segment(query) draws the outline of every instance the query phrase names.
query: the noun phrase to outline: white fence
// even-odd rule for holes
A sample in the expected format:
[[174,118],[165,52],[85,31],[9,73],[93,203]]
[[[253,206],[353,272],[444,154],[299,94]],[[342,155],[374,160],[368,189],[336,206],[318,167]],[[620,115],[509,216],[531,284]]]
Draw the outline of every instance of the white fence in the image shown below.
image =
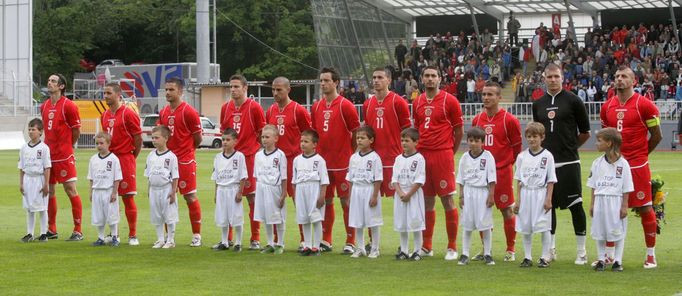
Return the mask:
[[82,119],[81,122],[80,134],[79,138],[77,142],[77,148],[92,148],[96,147],[94,136],[102,130],[100,122],[100,119]]

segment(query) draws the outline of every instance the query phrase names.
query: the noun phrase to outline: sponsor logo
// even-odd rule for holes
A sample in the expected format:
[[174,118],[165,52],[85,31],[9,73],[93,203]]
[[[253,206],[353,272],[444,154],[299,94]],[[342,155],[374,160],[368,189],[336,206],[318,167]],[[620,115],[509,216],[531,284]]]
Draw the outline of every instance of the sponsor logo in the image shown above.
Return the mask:
[[485,170],[487,160],[485,159],[481,159],[480,162],[479,170]]
[[165,159],[164,162],[164,168],[168,169],[170,165],[170,159]]
[[540,168],[543,169],[547,168],[546,167],[547,161],[547,157],[543,157],[541,160],[540,164]]
[[447,181],[445,180],[441,180],[439,184],[441,189],[445,189],[447,186]]
[[644,199],[645,195],[646,194],[642,191],[638,191],[636,195],[637,199],[642,200]]
[[113,165],[112,161],[107,161],[106,168],[107,171],[111,171],[112,169],[112,165]]
[[622,178],[622,175],[623,167],[618,166],[617,168],[616,166],[616,178]]
[[552,110],[553,111],[549,111],[547,115],[549,119],[554,119],[556,116],[556,112]]
[[278,158],[274,158],[273,161],[273,168],[274,168],[278,167],[279,163],[279,159]]
[[41,159],[42,157],[42,150],[38,150],[37,153],[36,157],[37,159]]
[[318,169],[319,161],[314,161],[313,164],[313,170],[317,170]]
[[233,169],[238,169],[238,162],[235,158],[232,162]]
[[366,165],[366,169],[367,171],[371,171],[372,169],[372,162],[367,162]]
[[348,190],[348,185],[344,182],[345,183],[341,183],[339,187],[340,187],[341,191],[345,191],[344,192]]
[[415,172],[418,164],[419,163],[415,160],[416,161],[413,161],[410,167],[410,171]]

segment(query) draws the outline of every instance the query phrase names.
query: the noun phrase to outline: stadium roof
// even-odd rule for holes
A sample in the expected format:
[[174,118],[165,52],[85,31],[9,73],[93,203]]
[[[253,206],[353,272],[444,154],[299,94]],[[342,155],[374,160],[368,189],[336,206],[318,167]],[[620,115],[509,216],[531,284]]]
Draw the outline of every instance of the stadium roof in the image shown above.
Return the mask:
[[[499,20],[503,19],[503,15],[508,14],[512,11],[518,14],[539,14],[558,11],[565,11],[566,7],[563,0],[440,0],[425,1],[421,0],[379,0],[383,4],[382,6],[398,14],[412,16],[410,17],[441,15],[457,15],[470,14],[472,7],[476,14],[488,14]],[[609,0],[599,1],[577,0],[568,0],[571,10],[585,13],[594,16],[601,10],[614,9],[667,8],[668,0],[633,0],[613,1]],[[674,0],[671,4],[675,7],[682,6],[682,0]]]

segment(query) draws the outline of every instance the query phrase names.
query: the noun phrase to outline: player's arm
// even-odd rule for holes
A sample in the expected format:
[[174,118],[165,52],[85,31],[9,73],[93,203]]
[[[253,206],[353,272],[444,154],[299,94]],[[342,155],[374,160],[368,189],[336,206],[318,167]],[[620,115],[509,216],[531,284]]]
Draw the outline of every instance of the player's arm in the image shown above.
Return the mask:
[[463,184],[460,183],[459,186],[459,205],[460,209],[462,209],[464,204],[464,193]]
[[112,203],[117,202],[117,198],[118,190],[121,180],[120,179],[114,181],[112,192],[110,199],[110,203]]
[[590,217],[594,218],[593,213],[594,207],[595,193],[594,193],[595,191],[593,187],[591,190],[591,194],[590,211],[589,209]]
[[574,115],[577,122],[578,130],[578,147],[581,147],[590,137],[590,123],[585,106],[581,101],[575,99],[575,104],[574,108],[575,112]]
[[237,202],[241,202],[242,200],[243,193],[243,189],[245,185],[246,179],[241,179],[239,185],[239,189],[236,193],[235,200]]
[[133,152],[134,157],[137,158],[141,150],[142,144],[142,138],[141,134],[142,134],[139,117],[133,112],[128,112],[124,113],[128,118],[125,121],[126,128],[132,137],[134,149]]
[[45,198],[46,197],[48,196],[48,186],[50,177],[51,169],[52,168],[48,167],[44,169],[44,174],[43,172],[44,178],[44,182],[42,190],[41,188],[41,192]]
[[545,198],[544,205],[545,213],[546,213],[552,209],[552,198],[554,186],[555,183],[553,182],[551,182],[546,185],[547,190],[546,196]]
[[[20,169],[19,172],[19,185],[20,193],[24,194],[23,180],[24,176],[24,171]],[[47,184],[49,183],[44,183]]]
[[319,208],[320,208],[325,205],[326,196],[326,192],[328,185],[329,184],[321,184],[320,186],[319,195],[317,201],[316,207]]
[[286,200],[287,192],[287,184],[286,179],[282,179],[281,182],[281,193],[279,199],[279,208],[281,209],[284,205]]
[[508,132],[509,134],[510,144],[512,145],[513,155],[514,162],[522,149],[522,135],[520,123],[517,118],[511,118],[509,124]]
[[201,132],[197,132],[197,133],[192,134],[193,140],[193,144],[195,148],[198,148],[200,145],[202,141],[202,136]]
[[620,212],[620,218],[623,219],[627,217],[628,209],[629,193],[624,193],[622,197],[622,202]]
[[462,140],[464,133],[463,125],[459,125],[459,126],[454,127],[454,132],[453,137],[454,141],[453,150],[456,154],[458,150]]
[[378,198],[380,193],[380,189],[382,181],[383,180],[381,180],[373,182],[373,186],[372,197],[370,198],[369,205],[370,207],[374,207],[376,206],[378,202]]
[[79,111],[77,107],[74,103],[69,101],[70,103],[65,106],[64,108],[66,120],[67,125],[71,128],[72,134],[72,146],[75,146],[77,144],[80,134],[80,125],[81,127]]
[[406,101],[402,99],[397,99],[399,100],[394,100],[397,102],[395,106],[396,112],[398,116],[398,120],[400,125],[400,128],[403,129],[410,127],[411,124],[410,119],[409,105]]
[[76,146],[77,143],[80,135],[80,127],[74,127],[71,129],[72,133],[72,137],[71,142],[72,140],[72,146]]
[[[661,129],[659,124],[658,124],[654,126],[649,126],[648,129],[650,136],[648,142],[648,152],[649,154],[655,150],[655,149],[662,139]],[[649,121],[647,121],[647,126],[649,123]],[[658,120],[658,118],[655,119]]]
[[171,192],[168,197],[169,198],[169,202],[170,204],[174,204],[176,201],[176,193],[178,189],[178,183],[179,177],[178,179],[177,177],[172,179],[172,188]]
[[141,134],[138,134],[133,136],[133,141],[134,147],[133,154],[136,159],[138,157],[140,152],[141,152],[142,142],[143,142],[142,139]]
[[[414,183],[416,184],[413,184],[409,191],[407,193],[403,193],[405,197],[402,201],[407,202],[409,202],[411,198],[417,190],[422,187],[423,184],[418,183]],[[395,186],[394,184],[394,188],[399,188],[399,185],[396,184]]]
[[300,132],[311,129],[311,116],[308,112],[303,106],[299,105],[298,104],[297,113],[297,120],[296,120]]
[[513,213],[516,214],[518,214],[520,207],[521,200],[520,193],[521,188],[523,185],[521,181],[519,180],[517,180],[516,193],[516,195],[518,198],[515,202],[513,209]]
[[91,178],[89,181],[89,199],[92,203],[93,186],[93,181]]
[[488,185],[488,190],[489,190],[487,199],[486,204],[487,207],[489,208],[493,206],[494,204],[494,195],[496,184],[496,182],[489,182]]
[[216,182],[214,189],[214,204],[217,203],[217,191],[218,185]]
[[581,147],[591,136],[590,130],[585,133],[579,133],[577,138],[578,142],[578,147]]

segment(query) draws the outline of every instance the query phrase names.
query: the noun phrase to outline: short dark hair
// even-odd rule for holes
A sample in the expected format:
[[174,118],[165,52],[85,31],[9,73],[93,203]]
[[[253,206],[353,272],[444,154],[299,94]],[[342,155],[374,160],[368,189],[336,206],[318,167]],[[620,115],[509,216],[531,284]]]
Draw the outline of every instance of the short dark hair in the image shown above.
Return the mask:
[[39,118],[35,118],[31,120],[30,120],[28,124],[28,127],[34,127],[41,131],[43,131],[43,121]]
[[334,82],[339,82],[340,80],[340,75],[336,69],[332,67],[323,67],[320,72],[320,74],[329,73],[331,74],[333,83]]
[[377,67],[372,71],[374,72],[381,71],[385,73],[386,77],[390,80],[392,79],[392,71],[389,69],[385,67]]
[[313,143],[318,143],[319,141],[319,135],[316,131],[311,129],[308,129],[301,132],[301,136],[306,136],[311,137]]
[[475,127],[471,127],[467,132],[467,140],[473,138],[473,139],[477,139],[483,141],[484,141],[485,135],[486,135],[484,130],[481,128],[477,126],[473,126]]
[[173,83],[181,89],[185,88],[184,87],[184,82],[181,78],[177,77],[171,77],[166,79],[165,83]]
[[[58,77],[58,86],[64,85],[64,87],[65,88],[61,89],[61,94],[64,95],[64,92],[65,94],[67,84],[66,79],[64,75],[60,73],[52,73],[50,76],[52,76],[53,75]],[[48,77],[49,78],[49,75]]]
[[223,136],[228,136],[234,139],[238,139],[238,134],[236,130],[232,128],[226,128],[222,133]]
[[562,70],[562,68],[558,65],[554,63],[550,63],[544,68],[543,72],[552,71],[557,70],[561,72]]
[[171,132],[171,131],[167,126],[163,125],[159,125],[152,128],[152,133],[156,132],[160,132],[163,137],[167,139],[170,138]]
[[236,80],[240,81],[242,84],[242,86],[247,86],[248,84],[247,80],[243,75],[239,74],[235,74],[231,76],[230,75],[229,81]]
[[121,87],[119,83],[114,82],[110,82],[106,84],[105,87],[111,87],[115,93],[121,93]]
[[403,129],[400,134],[401,138],[409,138],[413,141],[415,141],[415,142],[419,140],[419,132],[417,129],[413,128],[410,127],[410,128]]
[[501,94],[501,88],[500,84],[494,81],[487,81],[484,86],[485,87],[496,87],[497,89],[497,93],[498,95]]
[[375,139],[376,135],[375,131],[374,130],[371,126],[366,125],[357,129],[355,133],[356,133],[356,137],[360,132],[364,132],[367,135],[369,139]]
[[430,69],[431,70],[435,70],[437,74],[438,77],[442,76],[441,75],[440,71],[437,67],[433,66],[426,66],[422,71],[422,76],[424,75],[425,71]]

